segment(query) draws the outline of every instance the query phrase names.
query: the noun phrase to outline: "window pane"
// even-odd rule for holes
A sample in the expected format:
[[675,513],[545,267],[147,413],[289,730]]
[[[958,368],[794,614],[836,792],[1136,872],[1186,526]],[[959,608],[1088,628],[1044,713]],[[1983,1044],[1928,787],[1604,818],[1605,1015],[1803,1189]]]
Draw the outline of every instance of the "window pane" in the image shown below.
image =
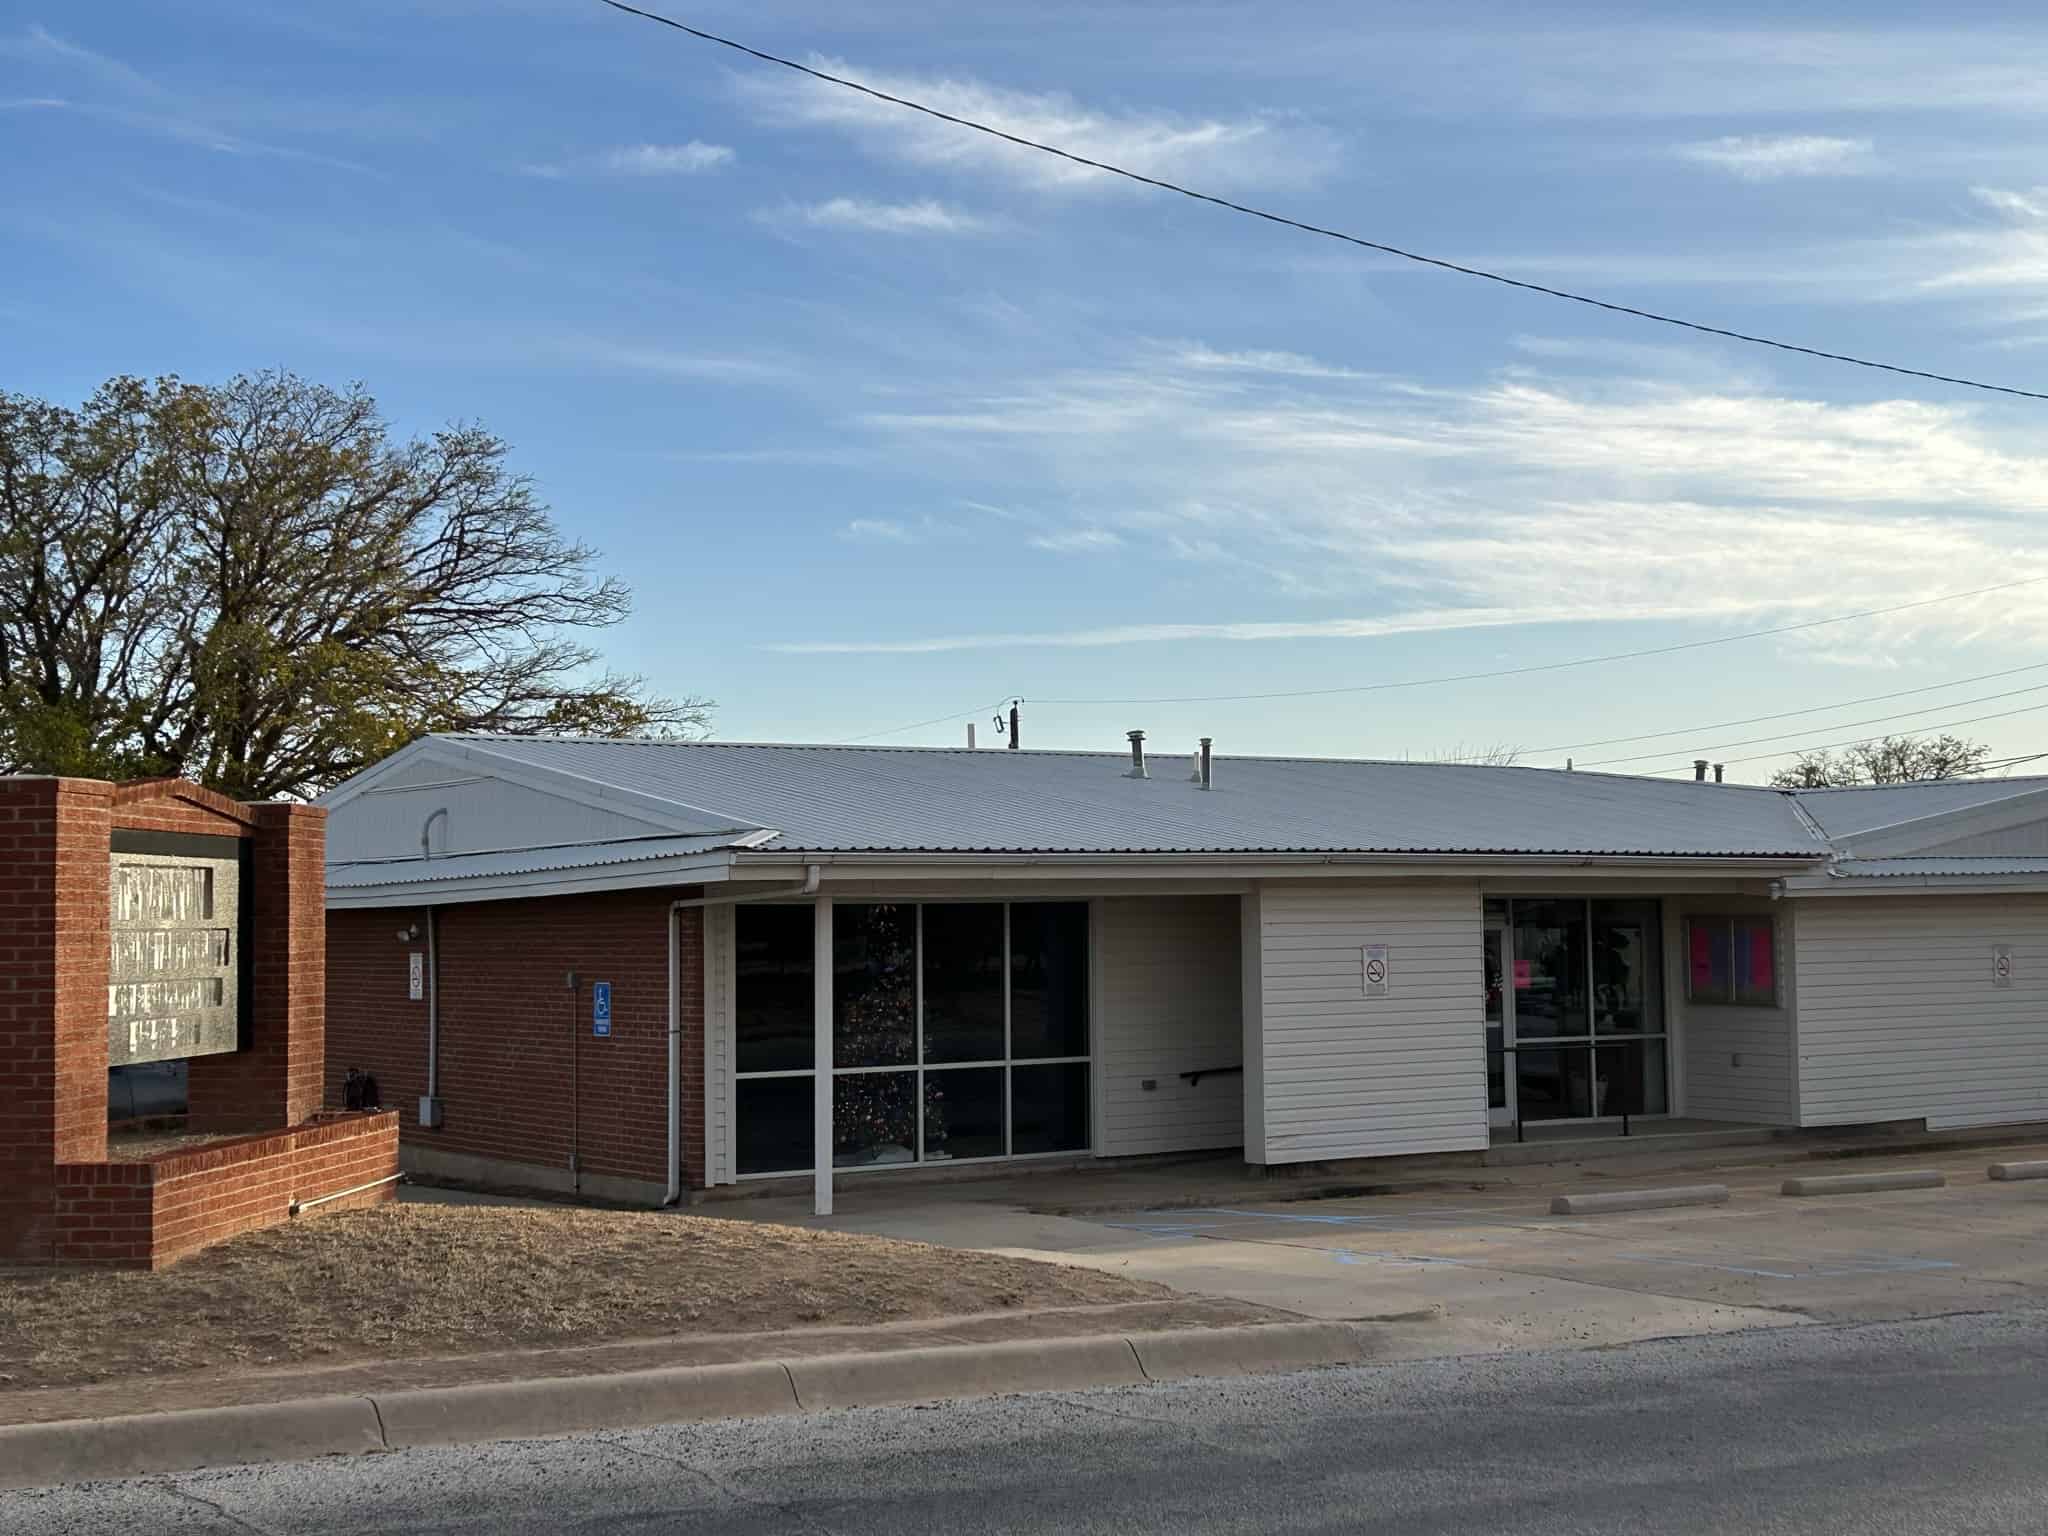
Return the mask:
[[742,1174],[807,1171],[813,1168],[814,1125],[813,1112],[813,1076],[743,1080],[735,1083],[737,1171]]
[[1504,934],[1499,929],[1489,928],[1484,931],[1483,965],[1484,1013],[1487,1054],[1488,1108],[1506,1108],[1502,951]]
[[1598,1052],[1594,1113],[1607,1116],[1661,1114],[1668,1111],[1666,1044],[1663,1040],[1645,1040],[1600,1046]]
[[1591,1047],[1579,1045],[1519,1049],[1516,1056],[1518,1111],[1523,1121],[1589,1117],[1592,1113]]
[[916,1161],[916,1072],[866,1073],[834,1077],[834,1136],[833,1159],[835,1167],[856,1167]]
[[813,988],[814,910],[811,906],[743,905],[735,908],[736,959],[735,996],[736,1071],[748,1072],[802,1069],[813,1065]]
[[1738,918],[1733,923],[1732,964],[1731,968],[1735,1002],[1746,1005],[1770,1007],[1777,1004],[1774,947],[1775,924],[1770,917]]
[[1012,994],[1011,999],[1012,1056],[1016,1058],[1079,1056],[1089,1054],[1087,1003],[1088,979],[1088,907],[1082,903],[1025,903],[1011,907]]
[[924,1037],[926,1062],[1001,1060],[1004,1056],[1003,969],[1003,907],[995,903],[928,905],[924,908]]
[[1514,974],[1517,1041],[1558,1036],[1585,1036],[1591,1032],[1586,981],[1587,903],[1582,900],[1517,900],[1514,904]]
[[1661,922],[1658,904],[1652,900],[1622,901],[1595,900],[1591,905],[1594,1020],[1597,1034],[1660,1034],[1665,1031],[1661,947]]
[[1013,1152],[1018,1155],[1086,1149],[1089,1141],[1088,1066],[1083,1063],[1045,1066],[1017,1066],[1010,1069],[1012,1080]]
[[916,1041],[915,946],[915,909],[912,905],[846,904],[834,907],[834,1064],[841,1067],[914,1064]]
[[924,1147],[926,1160],[962,1159],[1001,1156],[1004,1151],[1003,1098],[1003,1068],[968,1068],[926,1072],[925,1079]]
[[1727,919],[1703,917],[1690,920],[1689,927],[1689,998],[1704,1003],[1726,1003],[1732,1001],[1730,941],[1731,925]]

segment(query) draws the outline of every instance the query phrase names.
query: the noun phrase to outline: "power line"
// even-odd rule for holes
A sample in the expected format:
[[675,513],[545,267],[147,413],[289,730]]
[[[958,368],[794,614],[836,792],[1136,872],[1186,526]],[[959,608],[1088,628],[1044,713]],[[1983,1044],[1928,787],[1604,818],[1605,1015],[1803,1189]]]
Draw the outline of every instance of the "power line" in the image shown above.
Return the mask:
[[1367,684],[1270,692],[1125,698],[1033,698],[1037,704],[1066,706],[1153,705],[1259,701],[1358,694],[1527,675],[1664,655],[1793,633],[1870,617],[1882,616],[2048,582],[2048,574],[1919,600],[1713,638],[1527,666]]
[[[2047,683],[1963,700],[1952,701],[1936,708],[1964,707],[2022,695],[2038,693],[2048,688]],[[1700,747],[1695,750],[1702,753],[1716,752],[1729,748],[1780,740],[1803,733],[1798,730]],[[1853,722],[1836,722],[1836,728],[1883,724],[1904,719],[1929,711],[1924,708]],[[1663,751],[1591,761],[1579,766],[1590,768],[1637,762],[1663,756]]]
[[982,714],[999,709],[1011,701],[1012,695],[1006,695],[991,705],[940,716],[884,730],[848,738],[846,745],[856,744],[904,733],[930,725],[957,721],[972,717],[978,719]]
[[2048,400],[2048,393],[2001,385],[1829,351],[1729,329],[1516,278],[1309,223],[1141,173],[1022,136],[783,57],[618,0],[600,0],[611,8],[808,77],[1068,162],[1311,235],[1328,238],[1418,264],[1573,303],[1735,341],[1884,372],[2022,398]]
[[[1877,738],[1866,735],[1831,742],[1784,748],[1775,751],[1724,760],[1726,766],[1863,744]],[[1946,722],[1899,734],[1915,740],[1957,726],[1980,723],[2048,710],[2048,704],[2036,704],[2017,709]],[[1693,771],[1695,765],[1689,762],[1641,771],[1642,776],[1656,776],[1664,774]]]
[[1893,692],[1704,725],[1589,741],[1525,749],[1532,755],[1579,750],[1637,741],[1695,734],[1899,698],[2040,670],[2048,663],[2037,663]]

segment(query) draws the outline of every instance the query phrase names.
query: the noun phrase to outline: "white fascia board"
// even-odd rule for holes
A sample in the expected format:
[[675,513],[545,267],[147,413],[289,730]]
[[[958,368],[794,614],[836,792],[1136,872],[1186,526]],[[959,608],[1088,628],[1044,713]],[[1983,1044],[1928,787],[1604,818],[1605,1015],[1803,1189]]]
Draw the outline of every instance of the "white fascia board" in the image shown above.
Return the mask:
[[583,775],[537,765],[503,756],[475,743],[438,739],[436,743],[451,761],[471,769],[481,769],[490,776],[588,807],[630,813],[682,834],[759,828],[758,822],[730,814],[615,786]]
[[1948,894],[2003,894],[2048,892],[2048,873],[1968,876],[1828,876],[1788,879],[1780,882],[1779,894],[1786,899],[1825,897]]
[[1638,856],[1442,855],[1139,853],[1134,854],[830,853],[781,851],[739,853],[738,878],[819,865],[827,881],[1011,881],[1021,878],[1046,881],[1248,880],[1486,877],[1510,872],[1520,877],[1597,881],[1611,878],[1640,880],[1664,873],[1677,880],[1708,875],[1738,879],[1779,879],[1820,865],[1821,855],[1657,857]]
[[723,852],[686,860],[648,860],[488,877],[390,882],[376,885],[329,889],[324,903],[327,910],[416,907],[530,898],[665,886],[721,884],[731,878],[731,856]]
[[1913,818],[1837,839],[1836,845],[1847,857],[1868,858],[1910,855],[1935,845],[1962,838],[1997,832],[2048,818],[2048,787],[2023,792],[1976,806]]

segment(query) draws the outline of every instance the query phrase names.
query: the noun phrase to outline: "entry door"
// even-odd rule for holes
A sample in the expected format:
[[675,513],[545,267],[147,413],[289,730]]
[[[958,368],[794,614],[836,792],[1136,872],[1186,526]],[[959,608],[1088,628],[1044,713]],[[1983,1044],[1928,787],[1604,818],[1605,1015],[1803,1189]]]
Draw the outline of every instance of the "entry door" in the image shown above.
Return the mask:
[[1507,1046],[1512,1044],[1513,989],[1508,985],[1506,932],[1504,924],[1490,921],[1485,928],[1483,953],[1484,1023],[1487,1058],[1487,1086],[1490,1123],[1497,1126],[1512,1125],[1514,1117],[1515,1074],[1507,1068]]

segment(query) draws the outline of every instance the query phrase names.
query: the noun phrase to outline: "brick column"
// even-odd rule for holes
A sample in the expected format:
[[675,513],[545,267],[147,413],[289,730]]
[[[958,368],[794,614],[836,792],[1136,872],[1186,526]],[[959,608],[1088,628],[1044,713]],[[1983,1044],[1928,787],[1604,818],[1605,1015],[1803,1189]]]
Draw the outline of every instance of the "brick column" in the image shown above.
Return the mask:
[[324,809],[299,804],[262,803],[250,807],[257,820],[248,873],[252,886],[251,987],[245,1006],[251,1041],[248,1051],[192,1058],[189,1068],[189,1123],[194,1130],[261,1131],[301,1125],[322,1107],[325,1039]]
[[48,1259],[54,1243],[54,1166],[60,1162],[98,1161],[106,1156],[107,987],[109,972],[109,847],[113,787],[103,782],[42,777],[0,777],[0,1258]]

